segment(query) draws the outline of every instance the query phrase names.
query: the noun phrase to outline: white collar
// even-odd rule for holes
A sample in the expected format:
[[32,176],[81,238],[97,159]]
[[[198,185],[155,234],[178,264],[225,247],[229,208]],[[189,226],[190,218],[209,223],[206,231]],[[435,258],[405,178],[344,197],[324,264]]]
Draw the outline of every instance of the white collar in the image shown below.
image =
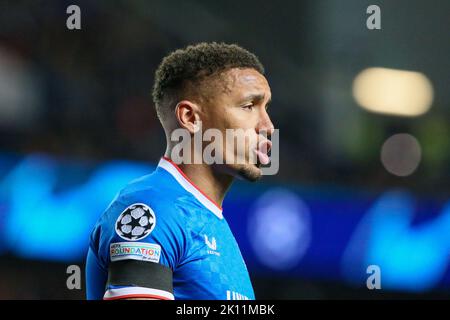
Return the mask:
[[190,193],[204,206],[219,218],[223,220],[222,208],[199,189],[182,171],[176,164],[169,159],[163,156],[159,162],[158,167],[162,168],[172,175],[183,188]]

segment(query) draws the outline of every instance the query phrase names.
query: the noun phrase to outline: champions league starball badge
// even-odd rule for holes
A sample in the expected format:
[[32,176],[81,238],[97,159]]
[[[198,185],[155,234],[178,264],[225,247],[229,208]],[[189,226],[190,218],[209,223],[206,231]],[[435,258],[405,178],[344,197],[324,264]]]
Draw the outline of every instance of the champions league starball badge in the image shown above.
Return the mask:
[[135,241],[136,240],[140,240],[148,236],[153,230],[156,224],[156,217],[152,209],[144,204],[138,203],[130,206],[125,209],[118,218],[116,222],[115,227],[116,232],[122,239]]

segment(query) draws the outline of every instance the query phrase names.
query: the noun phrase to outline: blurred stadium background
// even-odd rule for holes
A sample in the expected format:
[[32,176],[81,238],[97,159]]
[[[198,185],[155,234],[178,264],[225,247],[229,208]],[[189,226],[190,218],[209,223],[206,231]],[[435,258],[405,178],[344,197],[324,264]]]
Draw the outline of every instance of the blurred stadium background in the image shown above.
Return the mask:
[[[280,133],[280,170],[278,175],[266,177],[258,185],[237,181],[224,204],[225,214],[240,244],[253,280],[257,298],[299,299],[371,298],[450,298],[450,262],[450,58],[450,2],[445,0],[427,1],[410,0],[384,1],[347,0],[297,1],[143,1],[16,1],[2,0],[0,4],[0,299],[84,299],[84,282],[81,290],[66,289],[67,265],[76,264],[83,268],[90,230],[114,195],[127,181],[151,171],[164,151],[164,137],[152,106],[151,91],[154,71],[163,56],[173,49],[201,41],[222,41],[239,44],[256,53],[265,65],[273,93],[271,115]],[[66,27],[66,8],[72,4],[80,5],[82,30],[69,31]],[[381,30],[368,30],[366,9],[371,3],[381,7]],[[381,290],[367,290],[368,265],[378,265],[381,269]]]

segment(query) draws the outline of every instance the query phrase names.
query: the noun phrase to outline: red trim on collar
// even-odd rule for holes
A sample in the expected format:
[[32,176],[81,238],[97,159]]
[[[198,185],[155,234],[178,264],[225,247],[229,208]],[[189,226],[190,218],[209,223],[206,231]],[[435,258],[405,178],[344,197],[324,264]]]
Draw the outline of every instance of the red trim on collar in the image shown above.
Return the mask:
[[196,189],[204,196],[213,204],[218,208],[223,211],[222,207],[213,200],[208,196],[198,187],[192,182],[178,166],[177,164],[176,164],[170,159],[164,156],[162,158],[168,162],[175,167],[180,174]]

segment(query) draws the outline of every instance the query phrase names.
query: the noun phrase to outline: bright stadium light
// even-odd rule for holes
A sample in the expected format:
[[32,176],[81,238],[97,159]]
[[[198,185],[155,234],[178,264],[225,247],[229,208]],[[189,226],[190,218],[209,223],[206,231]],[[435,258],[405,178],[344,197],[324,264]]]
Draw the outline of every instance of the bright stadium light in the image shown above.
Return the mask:
[[424,114],[430,109],[433,99],[433,88],[431,82],[424,74],[417,72],[392,69],[382,68],[369,68],[360,72],[355,78],[353,84],[353,96],[357,103],[363,108],[372,112],[399,116],[412,117],[418,116]]

